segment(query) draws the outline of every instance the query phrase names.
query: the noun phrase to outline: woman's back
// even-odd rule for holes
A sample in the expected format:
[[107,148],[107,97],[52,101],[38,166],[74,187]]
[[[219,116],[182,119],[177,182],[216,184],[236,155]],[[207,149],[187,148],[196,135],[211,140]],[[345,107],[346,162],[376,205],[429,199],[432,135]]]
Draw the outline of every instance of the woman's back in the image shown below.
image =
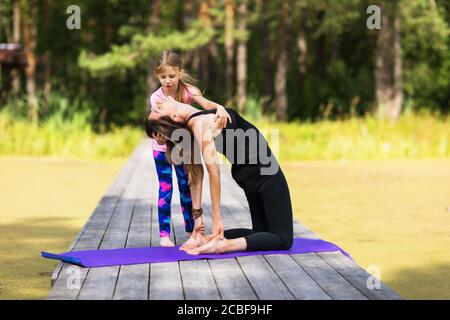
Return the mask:
[[[232,123],[228,122],[226,128],[221,131],[215,138],[215,142],[216,150],[224,155],[232,165],[232,174],[236,181],[243,180],[255,174],[269,175],[274,174],[278,171],[279,166],[276,159],[268,145],[267,141],[256,127],[245,119],[235,110],[231,108],[226,108],[227,112],[232,116]],[[194,117],[208,114],[215,113],[215,110],[202,110],[190,116],[187,121]]]

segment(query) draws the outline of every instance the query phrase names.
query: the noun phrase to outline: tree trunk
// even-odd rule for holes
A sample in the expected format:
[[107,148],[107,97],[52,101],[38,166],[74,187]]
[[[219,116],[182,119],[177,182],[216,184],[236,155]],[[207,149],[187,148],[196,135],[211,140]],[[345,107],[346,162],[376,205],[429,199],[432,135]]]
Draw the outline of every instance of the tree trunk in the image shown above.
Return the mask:
[[289,0],[283,0],[281,8],[281,15],[279,20],[278,37],[277,49],[278,53],[277,70],[276,69],[275,82],[274,86],[275,88],[275,103],[277,118],[278,120],[285,121],[287,118],[287,95],[286,90],[287,68],[286,34],[289,7]]
[[265,99],[263,105],[263,114],[267,114],[271,112],[271,106],[273,87],[273,69],[271,55],[270,32],[269,28],[270,18],[269,0],[262,0],[261,7],[262,16],[261,21],[261,34],[263,38],[263,69],[264,71],[263,76],[262,93],[263,97],[267,97],[269,99]]
[[46,50],[42,57],[43,68],[43,76],[44,84],[43,95],[47,101],[49,97],[51,92],[51,52],[50,50]]
[[397,15],[394,20],[394,66],[393,73],[394,71],[393,80],[394,80],[393,87],[393,103],[390,116],[391,119],[397,119],[400,115],[402,109],[403,101],[403,92],[402,69],[402,64],[400,36],[400,32],[401,24],[400,19]]
[[377,115],[391,119],[396,120],[400,114],[402,106],[403,100],[402,67],[400,39],[400,19],[396,15],[396,5],[385,3],[383,2],[381,7],[382,11],[381,19],[381,28],[378,32],[375,54],[375,63],[374,74],[376,89],[375,95],[378,108]]
[[[237,103],[239,112],[243,113],[246,100],[246,92],[247,70],[247,43],[246,39],[241,38],[238,43],[237,54]],[[246,32],[247,24],[247,0],[241,0],[238,10],[239,14],[239,27],[238,27],[241,37]]]
[[[43,81],[44,83],[43,94],[47,102],[50,95],[52,86],[51,83],[52,62],[51,55],[52,51],[49,49],[47,49],[42,56],[41,59],[43,67]],[[45,2],[44,17],[45,31],[42,32],[47,32],[51,29],[48,26],[50,17],[48,16],[51,11],[53,6],[53,0],[48,0]]]
[[152,3],[151,8],[151,12],[148,19],[147,29],[147,33],[155,30],[158,26],[160,22],[161,1],[162,0],[153,0]]
[[306,2],[302,1],[300,4],[300,12],[299,17],[300,15],[299,30],[297,40],[297,45],[299,52],[298,60],[299,66],[299,87],[302,88],[304,84],[304,79],[306,74],[307,68],[306,60],[307,58],[307,53],[308,49],[306,37]]
[[175,14],[175,22],[177,30],[184,31],[185,29],[184,10],[184,3],[181,1],[177,1],[176,5]]
[[233,63],[234,43],[233,39],[234,19],[234,0],[225,0],[225,41],[226,63],[226,73],[225,77],[226,93],[227,105],[231,103],[233,96]]
[[[223,78],[220,78],[220,73],[219,73],[221,69],[219,65],[220,58],[217,43],[215,39],[211,39],[211,40],[208,44],[208,72],[209,86],[211,86],[212,91],[211,95],[218,96],[222,93],[222,85],[221,83]],[[210,6],[212,8],[217,8],[219,5],[216,0],[209,0]],[[212,20],[211,21],[211,27],[213,27]]]
[[[13,42],[16,43],[20,43],[20,31],[21,18],[20,11],[19,0],[15,0],[13,4]],[[17,96],[20,91],[21,84],[20,81],[20,73],[18,68],[14,68],[11,70],[12,86],[12,92],[14,96]]]
[[[153,31],[158,27],[160,22],[160,18],[161,2],[160,0],[153,0],[151,8],[151,13],[148,20],[147,33]],[[147,83],[149,90],[149,94],[153,93],[159,86],[158,80],[155,78],[154,71],[154,64],[150,61],[147,68]]]
[[[199,74],[202,83],[206,84],[210,82],[209,79],[209,54],[208,45],[206,45],[201,47],[197,48],[198,53],[200,73]],[[209,0],[201,0],[199,8],[199,20],[207,26],[207,27],[211,27],[212,25],[211,19],[209,15]]]
[[28,99],[27,103],[28,105],[28,116],[31,121],[37,123],[38,119],[38,101],[36,95],[35,73],[36,69],[36,56],[35,52],[37,43],[37,28],[36,24],[37,10],[37,3],[34,1],[26,2],[26,11],[23,18],[23,34],[24,52],[27,64],[25,71],[26,77],[26,87]]
[[[184,8],[184,17],[183,15],[185,29],[186,27],[190,25],[190,24],[194,18],[194,14],[193,9],[194,11],[194,5],[192,0],[186,0],[183,2]],[[183,62],[185,66],[190,66],[190,69],[192,69],[193,51],[194,50],[188,50],[183,56]]]
[[[318,82],[319,84],[322,83],[325,76],[325,36],[323,32],[318,36],[316,44],[316,67]],[[325,15],[325,11],[323,10],[318,10],[316,18],[317,17],[318,23],[320,26],[323,22],[323,20]]]

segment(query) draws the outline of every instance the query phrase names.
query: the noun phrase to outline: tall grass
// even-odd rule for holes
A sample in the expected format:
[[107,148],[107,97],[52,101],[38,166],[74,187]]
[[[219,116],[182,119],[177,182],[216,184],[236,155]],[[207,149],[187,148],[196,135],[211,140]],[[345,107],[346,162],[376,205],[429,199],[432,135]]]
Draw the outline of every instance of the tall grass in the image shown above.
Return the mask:
[[6,112],[0,112],[0,155],[37,156],[50,156],[71,157],[95,159],[106,159],[128,157],[132,152],[143,136],[143,130],[131,127],[113,127],[109,132],[102,134],[97,133],[93,130],[83,114],[74,115],[70,120],[65,120],[58,116],[49,117],[47,121],[39,124],[34,124],[24,119],[16,118]]
[[[247,118],[266,133],[269,142],[281,161],[309,160],[370,159],[450,158],[450,117],[428,112],[413,112],[408,108],[396,122],[379,119],[374,116],[354,117],[338,120],[323,120],[315,122],[299,122],[281,123],[261,116],[260,109],[263,100],[249,100]],[[107,158],[128,157],[144,136],[144,130],[140,127],[113,127],[103,135],[92,129],[92,116],[87,105],[75,112],[68,113],[69,108],[66,100],[55,98],[53,109],[39,124],[33,124],[24,117],[12,112],[10,107],[4,107],[0,113],[0,155],[47,156],[56,156],[86,158]],[[274,129],[279,138],[277,144],[271,131]]]
[[[281,161],[304,160],[360,160],[450,158],[450,117],[425,112],[417,113],[407,111],[396,122],[380,119],[374,116],[370,115],[339,120],[323,120],[316,122],[300,122],[282,123],[270,121],[263,118],[255,119],[253,123],[259,128],[267,131],[267,137],[271,146],[278,146],[278,155]],[[271,129],[278,133],[278,144],[272,141]]]

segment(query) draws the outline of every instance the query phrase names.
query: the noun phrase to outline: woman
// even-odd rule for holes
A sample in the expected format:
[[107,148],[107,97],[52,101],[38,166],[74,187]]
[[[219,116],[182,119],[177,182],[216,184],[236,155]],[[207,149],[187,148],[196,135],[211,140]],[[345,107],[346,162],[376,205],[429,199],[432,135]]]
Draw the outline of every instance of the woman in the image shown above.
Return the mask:
[[[286,250],[292,246],[293,238],[292,209],[289,191],[285,177],[266,141],[255,126],[244,119],[234,109],[226,108],[232,119],[223,130],[214,120],[215,110],[199,110],[189,105],[179,102],[168,96],[163,102],[157,103],[157,107],[146,117],[145,124],[146,133],[150,137],[156,136],[159,143],[167,143],[167,161],[172,162],[172,156],[180,153],[174,146],[184,145],[182,154],[189,179],[195,223],[193,236],[180,248],[190,254],[220,253],[237,251]],[[252,229],[233,229],[224,231],[220,210],[220,175],[216,150],[224,154],[231,163],[233,178],[244,191],[249,204],[252,222]],[[203,170],[202,164],[194,161],[200,158],[196,151],[200,151],[205,163],[209,176],[212,205],[212,235],[203,236],[204,228],[201,205]],[[189,149],[178,136],[180,132],[176,129],[182,129],[192,138]]]
[[[186,239],[190,239],[194,226],[194,219],[192,215],[192,204],[190,190],[188,183],[188,177],[184,169],[183,165],[173,165],[166,160],[166,146],[152,139],[153,156],[155,163],[159,184],[158,205],[158,218],[160,230],[160,246],[170,247],[175,246],[170,239],[171,207],[173,186],[172,182],[173,168],[176,173],[180,198],[181,211],[184,219],[184,223],[186,234]],[[152,109],[156,107],[156,102],[165,99],[168,95],[176,100],[187,104],[196,103],[205,109],[212,109],[216,110],[216,121],[220,121],[220,127],[225,127],[229,116],[224,107],[213,102],[204,97],[198,88],[192,85],[193,81],[192,77],[184,70],[183,63],[180,55],[174,51],[163,50],[156,62],[154,73],[161,85],[158,89],[151,94],[149,104]]]

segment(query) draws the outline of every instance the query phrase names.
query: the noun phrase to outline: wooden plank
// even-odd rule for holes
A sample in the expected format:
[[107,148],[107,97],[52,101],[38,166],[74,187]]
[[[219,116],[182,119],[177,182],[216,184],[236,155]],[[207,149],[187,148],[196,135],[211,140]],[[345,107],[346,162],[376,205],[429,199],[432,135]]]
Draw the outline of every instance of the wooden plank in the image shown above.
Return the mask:
[[[395,300],[402,299],[398,294],[381,282],[380,285],[381,285],[380,289],[369,289],[367,286],[367,279],[372,276],[367,273],[364,269],[339,251],[334,251],[332,252],[327,252],[315,253],[321,258],[345,279],[371,299],[384,299],[389,300],[393,299]],[[317,235],[302,225],[297,222],[294,224],[295,236],[317,239]]]
[[295,260],[289,255],[265,255],[264,257],[270,266],[288,289],[296,299],[331,299],[319,285],[314,281],[311,278]]
[[[292,272],[283,273],[281,268],[285,268],[284,267],[289,259],[284,263],[280,260],[285,259],[286,261],[286,257],[282,256],[272,256],[266,258],[270,263],[272,267],[276,270],[278,275],[285,278],[284,281],[287,284],[294,284],[299,283],[304,284],[308,283],[310,285],[315,288],[315,292],[317,293],[317,296],[313,295],[310,297],[313,299],[317,298],[320,299],[327,298],[322,295],[327,294],[316,284],[314,282],[306,273],[303,269],[297,269],[296,272],[304,275],[308,280],[299,282],[290,281],[291,276]],[[311,232],[306,228],[301,225],[296,221],[294,221],[294,227],[296,227],[296,236],[312,238],[318,238],[315,234]],[[304,296],[304,290],[300,287],[296,288],[292,287],[290,292],[297,292],[297,298],[299,299],[310,298]],[[242,201],[242,195],[236,195],[236,192],[234,192],[234,196],[239,197],[238,199]],[[234,189],[228,186],[227,190],[232,190]],[[309,290],[305,292],[311,293],[313,291]],[[344,259],[346,258],[344,255]]]
[[185,299],[190,300],[220,300],[221,298],[215,284],[214,279],[207,260],[199,260],[195,261],[179,261],[183,287],[185,295]]
[[254,256],[240,257],[237,259],[241,267],[260,300],[292,300],[294,297],[267,262],[262,255],[258,255]]
[[[367,279],[372,276],[366,272],[362,267],[339,251],[335,251],[331,252],[321,252],[316,254],[321,258],[345,279],[371,299],[395,300],[402,299],[398,294],[381,282],[380,283],[380,289],[369,289],[367,286]],[[294,226],[295,236],[316,239],[318,239],[317,235],[302,225],[295,221]]]
[[[289,255],[268,255],[264,257],[270,266],[288,289],[296,299],[331,299],[310,277]],[[233,178],[231,176],[225,173],[222,180],[227,187],[224,189],[224,196],[228,199],[232,197],[241,202],[247,201],[243,193],[236,195],[236,192],[231,192],[233,189],[228,180]],[[242,216],[246,215],[249,216],[250,214],[244,205],[237,212],[234,208],[236,215]],[[240,217],[241,224],[247,223],[247,221]],[[246,225],[237,226],[233,225],[230,227],[246,227]],[[227,213],[232,210],[227,209]]]
[[258,298],[249,283],[239,264],[237,262],[235,258],[230,259],[208,260],[211,270],[222,299],[227,300],[257,300]]
[[371,289],[367,284],[372,279],[372,275],[368,273],[353,261],[338,251],[326,252],[318,253],[318,255],[328,263],[335,270],[342,276],[371,299],[378,300],[400,300],[403,298],[400,296],[380,281],[380,287]]
[[[150,185],[149,182],[154,180],[154,174],[155,170],[149,171],[153,169],[149,160],[151,156],[151,152],[144,152],[145,158],[141,160],[142,165],[139,168],[139,174],[138,189],[136,195],[131,223],[126,242],[126,248],[133,248],[150,246],[151,240],[151,205],[150,201],[154,201],[156,197],[155,195],[157,191],[154,183]],[[125,265],[120,267],[118,278],[113,298],[115,300],[148,300],[148,294],[150,271],[150,264],[140,264],[136,265]],[[149,196],[150,199],[147,201],[143,200]]]
[[[257,300],[258,298],[252,288],[239,264],[235,258],[230,259],[208,260],[211,270],[222,299],[229,300]],[[223,209],[226,205],[228,199],[226,196],[222,196],[221,202],[222,214],[221,214],[224,225],[227,228],[234,228],[239,227],[237,223],[229,213]],[[212,221],[211,214],[212,207],[211,206],[210,197],[208,201],[204,201],[202,206],[203,206],[207,215],[207,224],[211,225]],[[205,186],[205,190],[209,193],[209,186]]]
[[[181,276],[179,270],[179,266],[178,262],[172,262],[170,263],[152,263],[150,267],[149,299],[154,300],[180,300],[184,298]],[[156,201],[152,204],[152,238],[151,240],[152,246],[159,246],[159,228],[157,214],[157,206]]]
[[[84,280],[89,272],[89,268],[82,268],[65,263],[61,263],[61,270],[57,273],[58,275],[54,282],[49,294],[48,299],[52,300],[61,299],[67,300],[76,299],[78,295]],[[106,230],[98,229],[85,229],[76,243],[72,247],[71,251],[93,249],[97,249],[100,244]],[[70,285],[74,280],[81,285],[78,286]]]
[[[150,266],[149,293],[149,300],[180,300],[184,299],[184,295],[183,290],[180,271],[178,262],[172,262],[168,263],[152,263]],[[156,179],[154,183],[155,189],[155,197],[151,203],[152,211],[152,215],[151,246],[159,246],[159,241],[160,237],[159,234],[158,211],[157,201],[158,195],[158,182]],[[176,204],[172,201],[172,210]],[[156,168],[152,168],[156,174]],[[173,219],[174,214],[172,214]]]
[[113,300],[147,300],[148,298],[149,275],[150,271],[150,264],[139,264],[135,265],[124,265],[120,267],[119,273],[115,290],[113,296]]
[[340,300],[367,300],[367,297],[339,274],[315,253],[308,253],[306,254],[296,254],[292,255],[294,258],[312,278],[317,282],[320,287],[324,289],[329,296],[333,299]]
[[[244,257],[236,258],[245,275],[245,279],[248,279],[256,295],[261,299],[293,299],[293,295],[289,291],[281,280],[262,256],[253,256],[249,257]],[[222,218],[227,228],[251,227],[250,218],[250,214],[243,205],[243,201],[238,204],[234,195],[230,193],[229,180],[231,177],[227,172],[221,171],[221,181],[223,185],[222,190],[222,201],[224,210],[222,210]],[[229,210],[230,204],[236,206]]]
[[[124,190],[128,181],[131,179],[131,173],[135,170],[141,148],[137,148],[133,153],[121,171],[116,179],[106,192],[95,209],[93,214],[88,220],[77,238],[72,243],[69,250],[72,251],[88,249],[97,249],[106,230],[106,226],[104,229],[91,229],[90,226],[98,217],[104,218],[104,214],[110,213],[110,219],[112,216],[115,208],[118,202],[120,195]],[[82,284],[89,271],[89,268],[82,268],[64,263],[59,263],[57,268],[52,276],[53,280],[53,286],[48,295],[48,299],[76,299],[79,293]],[[81,284],[80,286],[74,285],[74,281]]]
[[149,292],[149,300],[183,300],[184,298],[183,290],[179,266],[178,262],[171,262],[167,263],[151,263],[151,272]]
[[312,279],[306,271],[298,265],[290,255],[264,255],[265,258],[273,269],[296,299],[301,300],[331,300],[330,296]]
[[[208,300],[213,300],[220,299],[220,296],[216,287],[210,266],[206,260],[198,260],[196,261],[179,261],[179,270],[183,287],[184,297],[185,299]],[[182,226],[182,220],[181,212],[178,212],[174,217],[173,221],[178,225],[178,235],[179,243],[184,242],[184,226]],[[204,214],[205,223],[210,225],[211,218],[208,214]],[[177,206],[179,209],[179,194],[177,191]],[[202,201],[202,207],[204,202]]]
[[[141,177],[141,169],[146,155],[144,145],[139,146],[140,154],[139,152],[138,162],[130,180],[120,199],[101,244],[99,249],[123,248],[126,243],[128,232],[132,218],[134,204],[140,186],[138,181]],[[112,299],[117,283],[120,266],[110,266],[112,267],[92,268],[87,275],[79,294],[78,299],[85,300],[101,300]]]

